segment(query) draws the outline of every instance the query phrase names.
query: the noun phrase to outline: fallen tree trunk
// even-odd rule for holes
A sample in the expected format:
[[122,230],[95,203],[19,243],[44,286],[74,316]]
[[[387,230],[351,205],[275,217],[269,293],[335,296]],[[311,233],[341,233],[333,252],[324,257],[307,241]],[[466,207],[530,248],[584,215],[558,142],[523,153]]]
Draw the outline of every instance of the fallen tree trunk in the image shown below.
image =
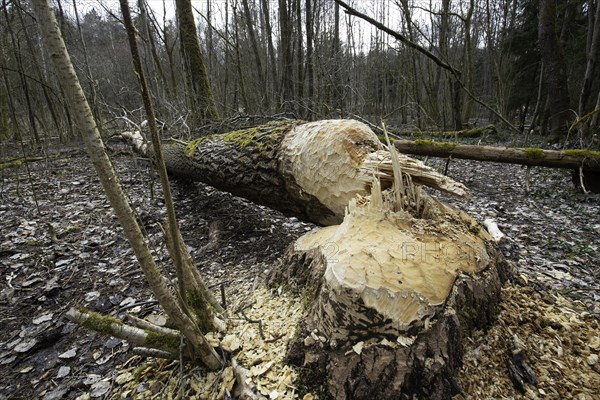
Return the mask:
[[512,148],[487,146],[465,145],[448,142],[437,142],[429,140],[395,140],[394,145],[396,149],[406,154],[423,155],[438,157],[449,157],[482,161],[521,164],[521,165],[571,169],[573,182],[576,187],[582,187],[584,191],[589,190],[595,193],[600,193],[600,152],[579,149],[558,151],[535,148]]
[[586,171],[600,172],[600,152],[584,150],[568,150],[558,151],[535,148],[516,148],[468,145],[446,142],[437,142],[429,140],[419,140],[415,141],[405,140],[395,140],[394,145],[398,151],[406,154],[423,155],[438,157],[447,157],[505,163],[512,163],[531,166],[539,166],[555,168],[577,169],[581,168]]
[[472,129],[465,129],[457,131],[404,131],[400,133],[404,136],[409,136],[424,137],[428,136],[440,138],[467,138],[478,137],[486,135],[494,135],[498,132],[494,125],[487,125],[487,126],[471,128]]
[[[390,186],[393,179],[391,159],[371,129],[364,124],[353,120],[326,120],[307,123],[300,121],[279,121],[253,128],[217,135],[202,137],[186,143],[180,142],[163,143],[163,154],[167,170],[174,176],[201,181],[216,188],[318,224],[327,225],[340,223],[349,201],[357,195],[367,195],[373,175],[380,176],[384,185]],[[403,172],[409,175],[414,183],[425,185],[460,196],[468,196],[469,192],[466,187],[426,166],[420,161],[401,155],[399,159]],[[122,135],[130,140],[137,151],[149,157],[153,157],[152,149],[138,132],[126,132]]]

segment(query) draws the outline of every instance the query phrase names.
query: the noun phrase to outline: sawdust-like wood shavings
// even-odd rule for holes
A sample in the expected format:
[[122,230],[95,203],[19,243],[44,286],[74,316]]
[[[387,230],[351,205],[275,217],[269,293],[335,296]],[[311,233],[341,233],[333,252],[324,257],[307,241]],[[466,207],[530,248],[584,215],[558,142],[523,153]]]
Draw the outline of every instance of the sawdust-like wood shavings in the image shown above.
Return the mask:
[[[558,295],[551,295],[554,299],[554,304],[545,303],[540,294],[531,288],[508,285],[502,291],[502,309],[498,320],[488,332],[476,335],[466,347],[463,365],[458,377],[458,382],[465,394],[456,396],[454,400],[465,399],[567,399],[590,400],[600,399],[600,369],[597,363],[589,363],[588,358],[600,352],[600,331],[598,317],[578,309],[584,309]],[[508,360],[510,356],[510,340],[516,335],[523,342],[529,363],[537,377],[538,383],[537,387],[527,386],[525,393],[518,392],[511,382],[508,371]]]
[[[220,346],[233,354],[241,365],[250,371],[247,384],[257,388],[260,394],[270,399],[298,399],[298,394],[294,386],[297,374],[293,368],[283,363],[289,345],[295,336],[295,330],[303,311],[300,299],[287,294],[278,294],[262,289],[254,292],[248,297],[231,299],[227,332],[222,334],[213,332],[206,335],[209,342],[216,347]],[[197,400],[224,398],[226,393],[232,393],[235,382],[233,370],[228,364],[222,371],[210,372],[197,366],[183,365],[183,385],[179,362],[150,359],[145,360],[136,356],[135,362],[128,362],[129,366],[118,371],[114,385],[118,387],[111,399],[121,399],[124,392],[132,399],[153,399],[176,398],[183,391],[183,398]],[[260,320],[265,338],[261,338],[258,323],[249,322]],[[235,312],[243,307],[246,318]]]
[[292,399],[298,397],[293,383],[298,375],[293,369],[283,363],[289,344],[296,334],[295,330],[302,315],[302,307],[300,299],[292,297],[286,294],[275,295],[266,290],[261,290],[254,293],[251,300],[255,303],[244,314],[251,320],[261,320],[263,332],[265,336],[264,341],[260,336],[258,325],[242,320],[236,321],[236,325],[229,330],[230,334],[237,335],[241,343],[241,351],[235,356],[241,365],[250,369],[252,381],[264,396],[279,399]]

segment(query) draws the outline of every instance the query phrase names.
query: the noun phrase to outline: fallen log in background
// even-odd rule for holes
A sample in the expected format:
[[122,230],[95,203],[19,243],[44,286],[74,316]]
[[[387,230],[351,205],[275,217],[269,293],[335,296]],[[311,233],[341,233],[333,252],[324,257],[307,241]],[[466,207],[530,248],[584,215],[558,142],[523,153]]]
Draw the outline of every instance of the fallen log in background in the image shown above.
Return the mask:
[[[357,195],[368,195],[373,175],[378,175],[388,187],[393,180],[392,165],[388,152],[383,150],[378,138],[368,126],[355,120],[326,120],[307,123],[300,121],[279,121],[248,129],[217,135],[202,137],[186,143],[180,142],[163,143],[163,154],[168,172],[175,176],[200,181],[249,200],[321,225],[340,224],[349,201]],[[409,175],[414,183],[422,184],[460,196],[468,196],[469,192],[464,186],[426,166],[422,162],[402,155],[400,161],[403,171]],[[153,154],[152,148],[138,132],[126,132],[122,135],[130,140],[137,151],[151,158]]]
[[486,125],[488,126],[478,127],[456,131],[403,131],[399,134],[405,136],[428,137],[426,136],[441,138],[467,138],[478,137],[486,135],[493,135],[497,134],[497,128],[493,125]]
[[430,140],[395,140],[394,145],[398,151],[408,154],[439,157],[449,157],[482,161],[519,164],[530,166],[571,169],[573,182],[576,187],[582,187],[595,193],[600,193],[600,152],[579,149],[556,151],[537,148],[516,148],[470,145],[465,145],[449,142],[438,142]]
[[585,150],[565,150],[561,151],[545,150],[538,148],[517,148],[486,146],[466,145],[449,142],[439,142],[428,140],[395,140],[393,144],[397,150],[405,154],[424,155],[439,157],[451,157],[455,158],[504,163],[512,163],[531,166],[539,166],[555,168],[577,169],[581,168],[587,171],[600,172],[600,152]]

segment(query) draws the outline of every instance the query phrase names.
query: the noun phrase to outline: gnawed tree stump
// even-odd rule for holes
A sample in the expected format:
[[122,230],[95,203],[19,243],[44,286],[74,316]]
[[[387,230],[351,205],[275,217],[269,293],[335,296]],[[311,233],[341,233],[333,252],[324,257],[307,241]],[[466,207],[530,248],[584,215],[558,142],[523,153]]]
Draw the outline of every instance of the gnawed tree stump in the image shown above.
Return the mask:
[[[200,181],[249,200],[321,225],[337,224],[341,222],[348,202],[357,195],[367,195],[373,175],[377,174],[385,185],[390,186],[393,178],[390,156],[373,131],[366,125],[354,120],[325,120],[307,123],[302,121],[277,121],[253,128],[222,134],[203,137],[186,143],[176,141],[163,144],[163,154],[167,170],[174,176]],[[469,192],[464,186],[426,166],[422,162],[401,155],[399,161],[405,173],[409,175],[415,183],[426,185],[459,196],[468,196]],[[138,152],[153,159],[153,150],[139,132],[126,132],[122,135],[127,138]]]
[[461,365],[463,341],[476,329],[483,329],[492,322],[497,311],[502,283],[507,279],[508,269],[494,248],[492,237],[468,215],[435,200],[405,179],[397,184],[404,189],[381,192],[376,181],[371,198],[352,199],[342,224],[312,231],[299,239],[290,247],[280,269],[271,275],[271,283],[282,284],[303,292],[310,304],[300,334],[290,350],[289,360],[303,369],[304,382],[312,390],[322,389],[325,394],[336,399],[399,399],[403,398],[444,399],[459,391],[453,376]]

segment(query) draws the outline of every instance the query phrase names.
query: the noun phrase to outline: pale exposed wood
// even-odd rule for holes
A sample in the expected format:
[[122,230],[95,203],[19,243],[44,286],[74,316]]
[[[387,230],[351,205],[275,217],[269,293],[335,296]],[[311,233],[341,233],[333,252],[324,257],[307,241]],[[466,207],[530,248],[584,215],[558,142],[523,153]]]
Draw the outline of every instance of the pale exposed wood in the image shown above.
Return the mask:
[[453,377],[460,365],[463,341],[476,329],[482,329],[491,323],[497,310],[500,288],[508,273],[508,269],[495,249],[493,237],[469,216],[432,198],[401,171],[400,162],[393,162],[393,186],[383,192],[378,178],[373,178],[371,196],[353,198],[341,224],[317,229],[299,238],[290,248],[280,268],[272,272],[271,281],[303,292],[311,303],[301,326],[301,334],[292,347],[288,358],[310,372],[313,381],[306,384],[325,387],[330,397],[338,399],[411,398],[445,399],[457,393]]
[[439,157],[447,157],[504,163],[512,163],[524,165],[557,168],[577,169],[581,167],[585,170],[592,171],[600,171],[600,156],[584,152],[580,155],[572,153],[560,151],[536,149],[467,145],[428,141],[418,142],[407,140],[396,140],[393,145],[401,152],[406,154],[425,155]]
[[468,216],[438,203],[431,219],[416,219],[406,212],[394,213],[384,207],[380,209],[354,204],[341,225],[322,228],[300,238],[289,251],[281,269],[275,273],[273,280],[305,292],[313,300],[302,325],[302,332],[289,355],[291,360],[321,379],[315,384],[325,386],[334,399],[409,398],[446,399],[457,392],[453,377],[460,365],[463,342],[475,329],[483,329],[491,323],[497,310],[500,289],[507,273],[506,265],[499,263],[491,237]]

